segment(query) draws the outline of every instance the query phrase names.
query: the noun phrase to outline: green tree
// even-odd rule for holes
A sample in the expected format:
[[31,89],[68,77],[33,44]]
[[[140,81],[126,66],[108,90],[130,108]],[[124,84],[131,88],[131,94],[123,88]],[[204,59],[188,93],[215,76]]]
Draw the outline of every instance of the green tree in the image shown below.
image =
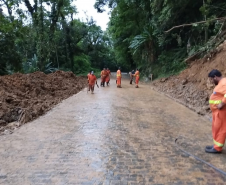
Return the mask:
[[[212,37],[216,35],[220,30],[225,29],[223,21],[211,21],[215,18],[220,17],[225,17],[226,13],[225,12],[226,2],[222,0],[213,1],[209,0],[200,1],[190,0],[183,0],[179,1],[173,0],[154,0],[150,1],[142,0],[136,0],[132,1],[126,0],[96,0],[95,8],[100,12],[104,11],[105,6],[111,7],[111,18],[108,29],[113,43],[115,55],[117,63],[124,64],[126,63],[130,68],[136,66],[143,69],[143,72],[152,70],[152,73],[157,73],[153,76],[157,76],[162,73],[176,73],[186,66],[184,61],[189,55],[193,55],[196,53],[202,53],[212,47],[214,42]],[[165,32],[175,26],[178,28]],[[188,24],[193,26],[179,26]],[[201,24],[196,24],[196,22],[201,22]],[[194,55],[200,57],[201,55]]]

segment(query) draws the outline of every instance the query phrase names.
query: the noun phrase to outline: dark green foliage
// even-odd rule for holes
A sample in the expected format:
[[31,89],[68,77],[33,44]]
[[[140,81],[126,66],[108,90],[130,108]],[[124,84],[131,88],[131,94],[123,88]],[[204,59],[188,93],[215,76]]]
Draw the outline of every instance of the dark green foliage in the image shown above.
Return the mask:
[[[40,70],[46,73],[49,73],[59,69],[62,70],[72,71],[77,74],[86,73],[92,68],[99,69],[103,68],[105,65],[110,66],[114,61],[114,55],[113,50],[110,44],[110,40],[106,33],[99,28],[92,19],[82,22],[72,17],[76,14],[76,8],[72,5],[72,1],[68,0],[51,1],[41,0],[40,1],[34,0],[34,5],[28,0],[22,1],[13,1],[9,0],[4,2],[10,3],[8,9],[9,15],[5,15],[0,12],[0,75],[9,74],[16,72],[21,72],[28,73]],[[19,3],[23,3],[29,12],[26,12],[17,8]],[[48,5],[51,8],[47,10]]]
[[[2,2],[8,11],[8,15],[5,15],[0,12],[0,75],[16,72],[22,72],[27,73],[39,70],[48,73],[58,69],[72,71],[78,74],[85,74],[91,69],[98,71],[104,67],[108,67],[112,70],[116,70],[120,66],[124,72],[139,67],[144,75],[153,73],[157,76],[176,73],[186,67],[185,59],[199,52],[198,57],[202,57],[204,53],[208,51],[219,43],[215,36],[222,31],[226,30],[225,21],[213,21],[213,19],[226,16],[226,4],[225,0],[202,0],[202,1],[190,0],[97,0],[94,6],[99,12],[103,12],[106,6],[111,7],[111,17],[108,30],[104,32],[95,23],[92,19],[83,22],[73,18],[77,11],[70,0],[53,0],[49,1],[43,0],[30,2],[30,0],[18,1],[7,0]],[[195,23],[190,26],[182,26],[166,33],[165,31],[175,26],[189,23]],[[28,8],[26,12],[18,8],[21,2]],[[195,22],[206,21],[200,25]]]
[[[153,0],[149,1],[145,0],[96,0],[95,6],[99,12],[104,11],[104,6],[108,5],[112,9],[111,18],[109,25],[109,32],[112,39],[116,59],[117,63],[122,64],[126,63],[129,68],[139,67],[142,70],[143,74],[155,73],[155,77],[164,74],[171,74],[176,73],[186,67],[184,60],[190,56],[194,55],[198,51],[207,51],[214,45],[209,44],[210,40],[221,30],[223,21],[212,21],[213,18],[222,17],[226,16],[226,2],[223,0],[218,0],[214,1],[208,0],[199,1],[193,0]],[[199,22],[201,21],[206,21],[205,23],[199,24],[194,24],[191,26],[183,26],[166,33],[164,32],[177,25],[179,25]]]

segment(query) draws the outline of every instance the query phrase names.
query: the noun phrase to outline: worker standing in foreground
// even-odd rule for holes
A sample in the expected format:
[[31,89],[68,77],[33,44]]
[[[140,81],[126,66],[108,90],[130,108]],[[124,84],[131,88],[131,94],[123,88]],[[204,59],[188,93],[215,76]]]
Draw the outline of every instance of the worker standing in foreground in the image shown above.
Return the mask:
[[89,74],[89,90],[90,88],[93,95],[94,92],[94,87],[96,83],[97,85],[97,80],[96,76],[95,76],[93,71],[92,71],[90,76]]
[[140,75],[139,69],[136,69],[136,71],[134,75],[135,76],[136,84],[135,88],[138,88],[138,86]]
[[89,84],[89,76],[90,76],[92,71],[88,71],[90,72],[87,74],[88,87],[88,91],[90,91]]
[[217,70],[212,70],[208,75],[209,78],[211,82],[215,84],[216,86],[214,89],[213,93],[210,97],[210,98],[209,102],[212,113],[212,132],[214,145],[210,146],[206,146],[205,152],[210,153],[221,153],[225,142],[226,136],[226,78],[223,78],[221,72]]
[[117,79],[117,88],[121,88],[121,77],[122,79],[121,73],[121,69],[119,66],[116,77]]

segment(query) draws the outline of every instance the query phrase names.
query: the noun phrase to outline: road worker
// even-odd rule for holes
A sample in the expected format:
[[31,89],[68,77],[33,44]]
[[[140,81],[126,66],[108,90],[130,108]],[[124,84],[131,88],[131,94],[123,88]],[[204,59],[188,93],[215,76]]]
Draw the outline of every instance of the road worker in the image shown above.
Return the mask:
[[88,91],[90,91],[89,84],[89,76],[90,76],[92,71],[88,71],[90,72],[87,74],[88,87]]
[[93,71],[92,71],[90,76],[89,74],[89,90],[90,88],[93,95],[94,92],[94,87],[97,82],[97,80],[96,76],[95,76]]
[[135,83],[136,81],[136,86],[134,87],[138,88],[138,86],[140,75],[139,69],[136,69],[136,71],[134,75],[132,76],[135,76],[135,81],[136,79]]
[[101,72],[101,86],[105,87],[106,78],[108,73],[106,69],[107,68],[103,68],[103,70]]
[[121,79],[122,77],[121,72],[121,68],[119,67],[116,75],[117,81],[117,88],[121,88]]
[[210,153],[221,153],[225,142],[226,136],[226,78],[223,78],[221,72],[217,70],[212,70],[208,75],[210,81],[216,85],[212,94],[210,97],[209,102],[212,113],[212,133],[214,145],[210,146],[206,146],[205,152]]
[[133,70],[129,73],[130,75],[130,83],[132,86],[133,79],[133,75],[134,77],[135,71]]
[[106,81],[107,85],[108,87],[110,80],[111,72],[108,67],[106,71],[107,71]]

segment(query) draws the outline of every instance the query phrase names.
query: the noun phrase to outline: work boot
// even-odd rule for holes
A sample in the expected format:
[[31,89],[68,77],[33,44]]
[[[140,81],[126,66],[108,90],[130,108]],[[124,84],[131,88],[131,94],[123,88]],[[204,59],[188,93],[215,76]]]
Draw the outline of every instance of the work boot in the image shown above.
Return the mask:
[[212,147],[211,149],[207,149],[206,147],[205,152],[208,153],[216,153],[214,154],[218,153],[221,153],[221,151],[217,151],[216,149]]
[[209,146],[211,145],[207,146],[206,145],[206,149],[210,149],[214,148],[214,145]]

